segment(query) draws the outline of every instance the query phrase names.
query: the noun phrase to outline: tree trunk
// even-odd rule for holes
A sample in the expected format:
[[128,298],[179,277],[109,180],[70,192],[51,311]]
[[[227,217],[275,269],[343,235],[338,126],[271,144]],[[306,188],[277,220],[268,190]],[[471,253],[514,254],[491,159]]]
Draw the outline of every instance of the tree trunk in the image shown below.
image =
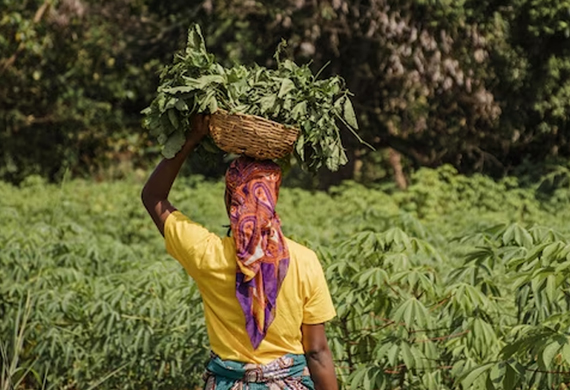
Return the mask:
[[405,176],[403,172],[401,161],[401,154],[391,147],[389,150],[389,162],[393,169],[394,173],[394,179],[398,188],[403,190],[407,188],[407,181]]

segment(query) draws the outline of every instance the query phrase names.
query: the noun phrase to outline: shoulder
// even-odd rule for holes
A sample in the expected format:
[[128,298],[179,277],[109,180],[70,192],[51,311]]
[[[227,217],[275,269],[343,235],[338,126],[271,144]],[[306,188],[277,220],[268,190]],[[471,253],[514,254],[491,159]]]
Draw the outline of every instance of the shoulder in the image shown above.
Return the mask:
[[188,217],[178,210],[173,210],[167,217],[165,221],[165,225],[172,225],[177,223],[181,223],[188,222],[190,221]]
[[190,219],[184,214],[181,211],[177,210],[173,210],[168,216],[165,222],[169,223],[182,222],[190,222]]
[[312,250],[305,246],[291,239],[287,238],[285,238],[287,244],[290,252],[294,253],[295,255],[308,256],[312,256],[316,257],[316,253]]
[[319,261],[316,253],[311,249],[297,242],[290,239],[286,238],[286,240],[291,258],[297,262],[302,263],[313,266],[321,266]]
[[183,233],[192,233],[198,230],[202,233],[214,234],[209,232],[206,228],[191,219],[181,212],[177,210],[175,210],[168,216],[165,222],[165,229],[172,230],[178,230]]
[[178,259],[183,256],[188,256],[199,255],[212,245],[221,246],[222,242],[220,237],[209,231],[201,225],[193,221],[179,211],[173,211],[167,218],[165,222],[164,235],[167,249],[174,257]]
[[235,255],[235,249],[228,244],[229,240],[224,240],[216,234],[211,232],[198,223],[193,221],[182,213],[178,211],[174,211],[168,217],[165,223],[165,243],[168,253],[182,264],[188,274],[198,281],[200,276],[206,271],[225,269],[230,263],[225,261],[229,256],[227,251],[233,251]]

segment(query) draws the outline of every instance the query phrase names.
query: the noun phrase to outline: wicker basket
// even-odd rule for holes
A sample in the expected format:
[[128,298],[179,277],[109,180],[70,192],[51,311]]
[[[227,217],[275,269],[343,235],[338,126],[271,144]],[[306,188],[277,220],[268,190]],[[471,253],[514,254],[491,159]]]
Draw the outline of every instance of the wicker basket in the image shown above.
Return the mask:
[[295,128],[286,126],[270,120],[256,116],[240,114],[230,114],[222,110],[219,110],[210,117],[210,133],[217,146],[228,153],[243,154],[260,160],[281,158],[292,153],[294,144],[299,135],[299,130]]

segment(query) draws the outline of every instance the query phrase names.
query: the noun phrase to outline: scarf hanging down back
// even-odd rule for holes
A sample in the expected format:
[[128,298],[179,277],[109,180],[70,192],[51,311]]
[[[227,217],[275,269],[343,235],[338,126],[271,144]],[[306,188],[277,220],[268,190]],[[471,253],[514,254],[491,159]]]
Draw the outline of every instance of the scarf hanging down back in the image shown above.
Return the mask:
[[247,333],[255,350],[265,337],[268,329],[275,317],[277,297],[289,266],[289,252],[281,228],[280,220],[275,210],[281,179],[281,171],[279,166],[271,161],[259,161],[244,156],[232,162],[226,174],[226,192],[225,199],[236,248],[238,269],[236,275],[236,295],[245,316]]

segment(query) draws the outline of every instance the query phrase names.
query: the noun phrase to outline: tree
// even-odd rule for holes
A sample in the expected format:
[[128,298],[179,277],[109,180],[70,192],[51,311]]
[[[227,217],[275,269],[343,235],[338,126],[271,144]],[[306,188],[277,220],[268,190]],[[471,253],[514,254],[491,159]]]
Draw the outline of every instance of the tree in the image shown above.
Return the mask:
[[344,77],[352,91],[363,137],[379,151],[373,152],[346,134],[345,143],[352,163],[338,174],[321,177],[323,186],[348,178],[374,180],[407,167],[434,166],[450,162],[462,172],[480,171],[500,176],[526,161],[541,162],[553,157],[569,157],[570,61],[568,10],[570,0],[456,1],[407,0],[395,2],[384,0],[279,0],[275,1],[207,0],[191,6],[180,0],[165,2],[154,0],[114,0],[102,3],[91,0],[6,0],[2,5],[1,29],[6,32],[0,40],[0,81],[4,87],[0,92],[0,177],[17,182],[34,171],[56,179],[68,166],[76,173],[92,172],[119,157],[141,165],[157,151],[140,130],[140,110],[149,104],[155,91],[158,71],[183,46],[187,27],[194,21],[202,25],[209,49],[226,65],[236,62],[274,66],[273,53],[282,37],[289,42],[289,54],[296,62],[311,62],[315,72],[327,64],[322,77],[337,73]]

